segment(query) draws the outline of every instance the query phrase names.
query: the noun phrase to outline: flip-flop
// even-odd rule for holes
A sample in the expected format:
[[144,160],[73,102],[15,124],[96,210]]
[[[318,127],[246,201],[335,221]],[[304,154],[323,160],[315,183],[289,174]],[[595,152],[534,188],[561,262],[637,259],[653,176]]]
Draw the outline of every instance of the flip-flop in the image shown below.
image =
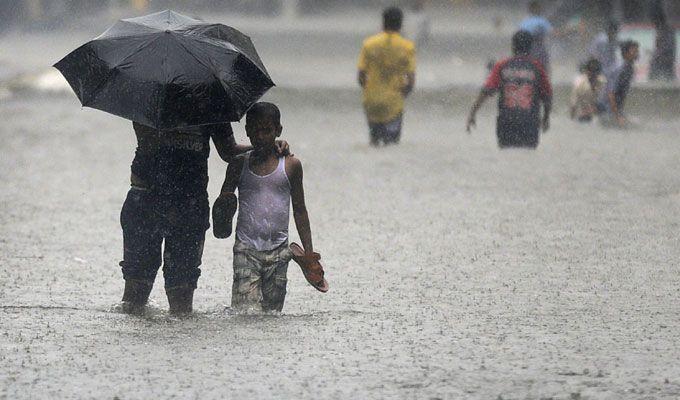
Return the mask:
[[312,253],[311,255],[307,255],[303,249],[296,243],[291,243],[289,247],[292,253],[292,259],[301,267],[303,274],[310,285],[319,291],[324,293],[328,291],[329,289],[328,283],[324,277],[324,271],[319,261],[321,257],[319,253]]

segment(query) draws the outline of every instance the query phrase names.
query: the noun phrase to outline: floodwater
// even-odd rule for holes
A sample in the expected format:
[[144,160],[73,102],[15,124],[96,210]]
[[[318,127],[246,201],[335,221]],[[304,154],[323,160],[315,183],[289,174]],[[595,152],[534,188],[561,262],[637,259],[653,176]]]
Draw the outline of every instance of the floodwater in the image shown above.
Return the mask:
[[[305,96],[275,89],[265,97],[282,105],[284,137],[304,163],[307,199],[316,248],[321,252],[332,290],[324,295],[307,285],[295,263],[289,270],[289,292],[282,315],[237,315],[229,311],[232,239],[221,241],[208,236],[193,316],[185,320],[167,316],[162,280],[157,280],[148,314],[140,317],[115,312],[123,284],[118,265],[123,245],[117,216],[126,193],[134,142],[130,123],[101,112],[80,108],[72,94],[13,96],[0,103],[1,246],[0,305],[0,398],[149,398],[452,399],[457,398],[504,399],[545,398],[568,399],[671,399],[680,396],[679,242],[680,212],[680,122],[645,119],[636,130],[621,132],[568,121],[560,109],[537,151],[496,149],[490,103],[478,119],[479,127],[471,136],[464,133],[462,114],[430,104],[409,104],[401,145],[375,149],[368,146],[366,128],[358,102],[337,103],[331,95],[324,101],[308,101]],[[225,164],[212,156],[210,194],[214,199],[224,174]],[[246,141],[241,124],[235,126],[239,142]]]
[[[464,115],[472,100],[470,93],[441,100],[430,90],[453,84],[477,88],[485,74],[484,63],[507,53],[509,30],[487,35],[492,15],[434,18],[435,45],[419,55],[418,86],[407,108],[403,140],[399,146],[371,149],[355,82],[355,62],[361,38],[379,26],[377,17],[352,15],[331,24],[329,18],[299,23],[236,19],[234,24],[252,35],[278,87],[264,97],[282,107],[285,138],[304,165],[306,194],[315,246],[321,252],[331,290],[323,295],[307,284],[295,263],[290,265],[287,302],[281,315],[239,315],[228,310],[231,287],[231,240],[216,240],[209,231],[193,316],[183,320],[168,316],[162,280],[158,278],[145,316],[127,316],[116,311],[124,283],[117,263],[122,258],[122,237],[118,217],[127,189],[135,143],[131,123],[96,110],[84,109],[47,74],[33,79],[31,90],[14,93],[0,84],[0,399],[68,398],[457,399],[676,399],[680,397],[680,270],[680,120],[657,120],[652,97],[644,115],[636,116],[637,128],[627,131],[604,130],[597,125],[581,125],[567,119],[565,105],[558,100],[552,126],[537,150],[497,150],[494,134],[493,101],[486,104],[473,135],[464,133]],[[81,19],[84,28],[44,33],[12,32],[0,38],[0,81],[17,73],[40,72],[113,21]],[[226,167],[213,152],[210,164],[210,199],[217,195]],[[555,63],[556,80],[569,83],[577,65],[574,61]],[[246,142],[242,124],[234,125],[238,142]],[[233,18],[227,14],[205,18],[218,21]]]

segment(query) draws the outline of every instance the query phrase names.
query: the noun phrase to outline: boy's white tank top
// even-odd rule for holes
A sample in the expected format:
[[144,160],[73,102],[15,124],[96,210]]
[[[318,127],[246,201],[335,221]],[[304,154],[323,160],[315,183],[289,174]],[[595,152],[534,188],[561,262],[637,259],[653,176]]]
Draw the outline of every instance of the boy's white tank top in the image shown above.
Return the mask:
[[290,183],[285,170],[285,158],[280,156],[276,170],[264,176],[260,176],[253,173],[250,168],[250,152],[245,155],[244,165],[241,172],[238,188],[239,208],[236,230],[237,239],[257,251],[268,251],[277,248],[288,240],[289,211],[290,207]]

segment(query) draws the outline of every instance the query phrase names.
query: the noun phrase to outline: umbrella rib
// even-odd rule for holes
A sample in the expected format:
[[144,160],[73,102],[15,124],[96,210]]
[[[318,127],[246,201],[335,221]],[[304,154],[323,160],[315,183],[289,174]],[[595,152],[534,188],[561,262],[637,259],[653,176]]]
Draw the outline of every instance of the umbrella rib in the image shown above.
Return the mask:
[[139,37],[157,34],[163,31],[158,29],[139,24],[134,24],[134,25],[146,27],[152,29],[156,29],[156,31],[152,32],[136,33],[124,34],[116,36],[103,36],[109,31],[107,31],[96,37],[91,41],[100,41],[109,40],[124,39],[132,37]]
[[[244,57],[254,65],[262,72],[271,80],[271,78],[262,61],[256,62],[247,55],[244,50],[229,42],[225,42],[233,46],[237,50],[239,55]],[[182,36],[200,43],[205,44],[210,46],[219,47],[207,40],[200,40],[203,38],[190,35],[184,35]]]
[[[245,103],[244,99],[235,91],[231,87],[228,82],[220,80],[215,73],[211,67],[207,65],[203,62],[190,51],[184,44],[181,40],[177,40],[181,47],[193,58],[200,64],[204,66],[218,82],[222,85],[222,84],[227,85],[231,89],[231,93],[235,95],[240,101]],[[222,87],[224,88],[226,93],[226,88]],[[179,37],[184,37],[183,35]]]
[[117,68],[123,63],[128,60],[128,59],[147,47],[159,40],[162,35],[158,36],[152,40],[145,43],[139,47],[135,49],[135,50],[118,62],[111,68]]
[[[141,50],[147,47],[153,43],[158,40],[159,36],[136,49],[130,54],[125,57],[115,65],[111,67],[111,71],[107,75],[106,79],[103,80],[91,91],[92,95],[88,102],[96,98],[97,92],[104,84],[108,82],[110,78],[117,69],[121,64]],[[86,106],[85,101],[82,101],[83,106]],[[107,61],[99,59],[105,63]]]

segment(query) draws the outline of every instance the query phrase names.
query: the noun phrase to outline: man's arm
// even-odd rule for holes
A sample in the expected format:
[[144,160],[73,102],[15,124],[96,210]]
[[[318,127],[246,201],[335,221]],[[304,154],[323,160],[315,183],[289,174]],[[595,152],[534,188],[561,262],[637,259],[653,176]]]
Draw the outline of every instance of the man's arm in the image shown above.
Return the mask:
[[362,70],[359,70],[357,74],[357,80],[359,84],[362,88],[365,88],[366,82],[366,72]]
[[415,47],[412,43],[408,49],[407,55],[407,59],[406,80],[405,85],[402,90],[403,96],[406,97],[411,93],[415,86],[416,60],[416,51]]
[[406,83],[403,89],[403,93],[404,97],[407,97],[412,91],[415,85],[415,73],[407,73],[406,78]]
[[576,113],[578,100],[578,84],[575,84],[575,85],[572,89],[570,97],[570,118],[573,119],[576,117]]
[[288,168],[291,187],[291,199],[295,223],[301,242],[306,254],[312,254],[314,251],[312,242],[312,238],[309,219],[305,203],[303,184],[303,171],[301,162],[297,159],[293,157],[288,157],[286,161]]
[[542,125],[543,132],[545,132],[549,130],[550,126],[550,115],[552,107],[552,98],[553,97],[549,96],[543,99],[543,107],[544,109]]
[[543,132],[549,131],[550,125],[550,115],[552,107],[552,86],[543,66],[539,63],[534,63],[537,67],[539,74],[539,86],[540,94],[543,105],[544,111],[543,115],[542,126]]
[[486,100],[493,95],[494,91],[484,88],[480,92],[477,98],[473,104],[468,117],[466,125],[466,131],[471,134],[471,128],[476,126],[476,114],[479,109]]
[[608,81],[606,89],[607,91],[607,100],[609,104],[610,110],[616,124],[617,124],[621,127],[625,126],[626,121],[619,109],[616,99],[615,91],[618,85],[619,78],[621,74],[620,69],[614,75],[610,81]]
[[221,124],[211,132],[211,136],[216,149],[221,159],[228,163],[237,155],[242,153],[251,149],[251,147],[237,144],[234,138],[233,131],[230,124],[226,123],[227,124]]
[[492,96],[501,86],[501,71],[505,62],[498,62],[493,67],[470,111],[466,125],[466,132],[471,133],[471,127],[476,126],[476,114],[479,109],[486,100],[488,98]]
[[626,120],[624,116],[620,112],[616,99],[615,93],[612,91],[608,91],[607,95],[612,115],[615,121],[620,127],[624,127],[626,124]]
[[362,88],[365,88],[366,84],[367,57],[365,45],[363,45],[361,49],[357,66],[357,80],[359,84]]

